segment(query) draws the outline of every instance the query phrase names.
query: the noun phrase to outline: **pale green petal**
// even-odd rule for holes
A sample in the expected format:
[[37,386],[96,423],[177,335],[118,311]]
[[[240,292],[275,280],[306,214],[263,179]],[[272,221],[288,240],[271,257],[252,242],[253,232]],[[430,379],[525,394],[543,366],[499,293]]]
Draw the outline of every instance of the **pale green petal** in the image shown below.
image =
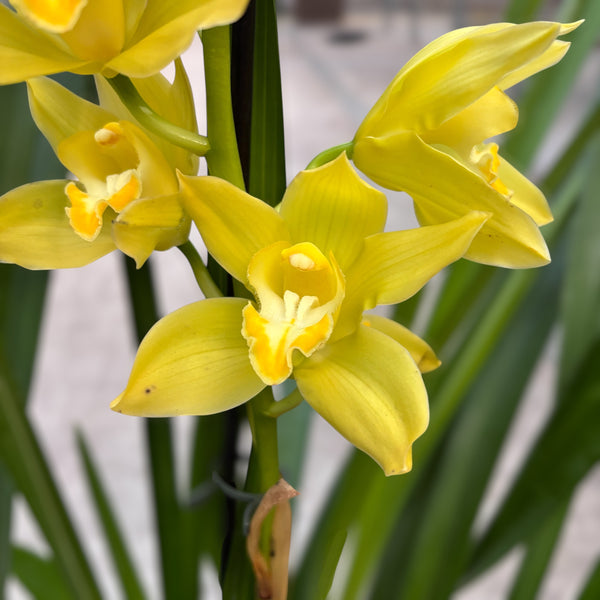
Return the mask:
[[288,187],[280,208],[280,213],[286,222],[293,242],[311,241],[327,255],[331,250],[343,270],[348,268],[362,249],[364,237],[383,230],[387,214],[387,202],[384,194],[369,185],[361,179],[344,154],[320,168],[300,172]]
[[475,27],[468,35],[448,40],[448,45],[438,44],[437,51],[424,55],[421,60],[413,61],[398,73],[394,82],[377,103],[378,108],[371,112],[360,127],[357,138],[410,129],[419,133],[435,129],[442,123],[468,106],[503,80],[506,75],[542,55],[551,45],[562,29],[559,23],[535,22],[509,26],[503,26],[493,30]]
[[439,367],[441,363],[430,346],[422,339],[407,328],[393,320],[374,314],[364,315],[363,324],[378,330],[386,334],[407,349],[422,373],[427,373]]
[[126,414],[141,416],[207,415],[231,409],[256,395],[265,385],[254,372],[250,364],[247,344],[241,334],[242,320],[242,310],[248,301],[236,298],[221,298],[201,301],[185,306],[166,316],[155,324],[140,344],[126,389],[111,405],[112,410]]
[[378,305],[399,303],[407,299],[417,292],[437,273],[446,266],[463,256],[489,215],[481,212],[472,212],[462,218],[439,225],[408,230],[381,233],[366,238],[364,251],[347,275],[346,294],[337,328],[334,332],[334,336],[339,337],[355,327],[363,310],[371,309]]
[[210,253],[230,274],[243,283],[247,283],[247,269],[251,258],[259,250],[278,241],[290,241],[290,236],[283,219],[276,211],[265,203],[247,194],[225,180],[214,177],[194,177],[180,176],[184,207],[197,226]]
[[547,201],[543,193],[529,180],[514,167],[500,156],[500,162],[498,173],[499,177],[509,190],[514,192],[509,201],[529,215],[538,226],[544,225],[553,221],[553,216]]
[[37,126],[46,138],[56,154],[60,142],[81,131],[96,131],[109,122],[117,120],[115,116],[96,105],[81,98],[49,78],[36,78],[27,82],[30,109]]
[[178,193],[173,195],[150,198],[142,198],[131,203],[121,211],[112,226],[113,237],[117,247],[123,252],[135,260],[139,269],[154,250],[165,250],[182,244],[188,239],[191,221],[183,211]]
[[110,235],[110,218],[115,215],[109,209],[105,214],[104,226],[98,237],[92,242],[85,241],[76,234],[71,227],[64,208],[70,205],[64,191],[67,180],[37,182],[25,185],[12,190],[0,198],[0,261],[14,263],[29,269],[47,269],[79,267],[90,263],[114,250],[115,246]]
[[529,216],[494,189],[480,176],[454,157],[425,143],[415,134],[405,133],[378,139],[366,137],[355,145],[353,159],[357,167],[376,182],[386,188],[405,191],[414,199],[418,220],[425,225],[447,222],[473,211],[491,212],[491,217],[481,230],[465,257],[487,264],[516,268],[540,266],[549,262],[549,255],[545,242],[534,221]]
[[386,475],[405,473],[412,468],[412,444],[426,429],[429,417],[426,391],[418,368],[408,351],[390,337],[372,328],[360,327],[356,333],[324,348],[302,362],[294,371],[299,390],[306,401],[350,442],[373,458],[382,468]]
[[166,2],[162,0],[148,0],[147,6],[132,39],[127,42],[128,48],[119,56],[107,64],[109,68],[132,77],[145,77],[159,71],[183,52],[190,44],[197,30],[231,23],[238,20],[245,10],[249,0],[179,0],[175,2]]
[[83,66],[88,62],[76,57],[70,53],[67,46],[63,44],[56,35],[46,33],[29,25],[15,13],[0,3],[0,80],[0,85],[15,83],[37,76],[73,70]]
[[514,101],[495,86],[487,93],[433,131],[427,132],[420,137],[428,143],[447,146],[452,148],[458,153],[468,159],[473,147],[494,136],[511,130],[517,125],[518,117],[518,108]]

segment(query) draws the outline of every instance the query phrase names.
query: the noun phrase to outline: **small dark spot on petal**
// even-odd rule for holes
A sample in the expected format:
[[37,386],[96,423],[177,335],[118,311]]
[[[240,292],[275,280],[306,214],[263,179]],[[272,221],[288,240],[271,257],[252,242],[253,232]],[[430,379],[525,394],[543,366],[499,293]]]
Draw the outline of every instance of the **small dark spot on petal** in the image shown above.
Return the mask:
[[145,394],[149,394],[155,390],[156,390],[156,386],[154,385],[150,385],[145,388],[144,391]]

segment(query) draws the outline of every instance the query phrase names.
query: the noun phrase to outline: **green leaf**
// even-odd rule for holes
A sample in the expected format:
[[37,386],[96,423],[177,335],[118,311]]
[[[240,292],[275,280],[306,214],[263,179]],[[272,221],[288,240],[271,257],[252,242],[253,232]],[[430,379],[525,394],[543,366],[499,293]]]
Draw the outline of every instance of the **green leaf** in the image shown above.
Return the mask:
[[248,192],[273,206],[280,202],[286,187],[283,112],[277,31],[276,13],[274,0],[256,0],[253,58],[252,100],[249,178]]
[[126,547],[123,537],[96,467],[82,433],[78,431],[77,436],[78,449],[83,462],[90,492],[95,504],[95,507],[111,552],[110,557],[118,573],[124,596],[129,600],[143,599],[145,595]]
[[[159,540],[164,596],[166,600],[197,596],[197,556],[181,543],[184,521],[175,486],[175,471],[172,433],[170,420],[166,418],[145,419],[146,443],[150,466],[156,524]],[[138,342],[142,339],[158,318],[153,282],[149,262],[138,270],[132,260],[124,256],[130,299]]]
[[533,20],[544,0],[511,0],[506,10],[506,21],[513,23],[521,23]]
[[572,379],[580,363],[594,341],[600,334],[600,319],[597,314],[600,303],[600,253],[600,202],[598,202],[598,189],[600,189],[600,135],[597,135],[591,146],[587,157],[586,184],[571,225],[567,275],[562,295],[562,309],[563,339],[560,370],[560,389],[564,388]]
[[54,600],[71,600],[75,598],[66,586],[61,576],[60,570],[54,558],[44,558],[24,548],[12,546],[13,559],[12,572],[29,592],[35,600],[46,600],[50,598]]
[[[352,525],[356,514],[365,500],[371,485],[377,477],[383,478],[380,468],[367,456],[361,452],[354,451],[335,484],[318,521],[315,525],[300,566],[291,583],[289,596],[290,600],[315,600],[326,586],[325,582],[332,576],[336,566],[333,559],[337,545],[331,541],[340,541],[346,534]],[[325,565],[329,565],[328,572],[323,571]]]
[[518,543],[529,538],[570,496],[577,485],[600,458],[600,441],[597,430],[597,416],[600,410],[600,372],[597,368],[597,358],[600,348],[600,338],[590,349],[571,385],[564,392],[564,397],[570,401],[559,400],[555,410],[523,467],[509,494],[488,528],[483,534],[473,550],[471,564],[467,574],[468,578],[475,576],[497,560]]
[[5,465],[9,469],[15,484],[27,501],[56,557],[57,562],[68,585],[76,598],[99,599],[100,594],[86,558],[69,518],[50,471],[42,450],[23,410],[24,403],[15,384],[11,381],[5,361],[0,356],[0,457]]
[[510,593],[509,600],[528,600],[538,597],[538,592],[554,552],[568,511],[569,504],[567,501],[563,506],[559,507],[527,542],[526,554],[522,562]]
[[600,595],[600,561],[599,559],[595,566],[592,570],[588,579],[578,597],[578,600],[596,600]]
[[[450,596],[461,574],[470,550],[469,534],[494,465],[521,397],[556,317],[558,304],[556,290],[561,271],[560,262],[555,260],[552,267],[537,271],[538,279],[514,317],[507,322],[500,338],[473,382],[469,386],[458,415],[447,432],[445,441],[427,497],[418,499],[420,510],[417,517],[419,527],[413,539],[407,539],[394,532],[386,549],[375,592],[375,597],[434,599]],[[407,558],[402,564],[394,558],[406,547],[411,548]],[[402,569],[402,581],[398,581],[397,574]],[[405,517],[402,513],[399,517],[400,523]]]

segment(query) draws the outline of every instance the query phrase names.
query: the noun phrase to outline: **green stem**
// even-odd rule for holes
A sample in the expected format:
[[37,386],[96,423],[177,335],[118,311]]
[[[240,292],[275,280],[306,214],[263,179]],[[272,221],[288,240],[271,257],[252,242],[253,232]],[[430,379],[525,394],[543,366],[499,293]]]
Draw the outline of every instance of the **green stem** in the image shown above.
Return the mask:
[[338,157],[341,153],[346,152],[349,159],[352,157],[353,146],[354,146],[353,142],[346,143],[335,146],[323,151],[313,158],[307,166],[306,170],[313,169],[322,166]]
[[249,470],[246,486],[247,491],[264,493],[280,479],[277,439],[277,421],[268,415],[268,409],[275,403],[271,386],[268,386],[256,396],[247,404],[248,417],[252,433],[253,447],[253,460]]
[[144,127],[150,131],[164,138],[175,145],[183,148],[199,156],[204,156],[211,149],[208,139],[176,125],[168,121],[151,109],[141,96],[130,79],[122,75],[117,75],[107,80],[135,119]]
[[287,412],[298,406],[303,402],[303,398],[297,387],[290,394],[278,401],[275,401],[266,409],[264,414],[272,418],[277,418]]
[[222,26],[204,31],[202,35],[204,58],[207,113],[207,130],[208,136],[211,141],[211,148],[206,157],[210,174],[225,179],[241,189],[245,189],[243,174],[239,156],[234,121],[231,97],[231,56],[230,49],[231,43],[229,26]]
[[188,240],[177,248],[184,254],[191,267],[198,285],[206,298],[215,298],[222,297],[223,294],[212,278],[206,266],[192,243]]

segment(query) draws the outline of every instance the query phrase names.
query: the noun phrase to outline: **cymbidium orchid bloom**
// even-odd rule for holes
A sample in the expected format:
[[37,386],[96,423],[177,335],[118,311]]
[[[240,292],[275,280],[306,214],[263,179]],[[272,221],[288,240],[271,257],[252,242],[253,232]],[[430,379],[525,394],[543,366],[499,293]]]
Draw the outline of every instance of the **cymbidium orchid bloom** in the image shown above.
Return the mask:
[[413,199],[418,221],[424,225],[445,222],[477,209],[492,214],[475,239],[465,257],[482,263],[518,268],[540,266],[551,260],[546,245],[538,227],[551,221],[552,215],[542,192],[498,154],[498,145],[488,139],[515,128],[518,117],[517,106],[503,91],[527,77],[558,62],[567,51],[569,44],[556,38],[575,29],[579,23],[565,25],[548,22],[535,22],[518,25],[504,23],[460,29],[436,39],[417,54],[403,67],[359,127],[353,142],[352,158],[357,168],[383,187],[407,192]]
[[386,197],[359,178],[344,154],[321,168],[301,172],[289,186],[278,211],[227,182],[213,177],[180,177],[185,205],[215,260],[253,293],[255,300],[224,298],[201,300],[169,314],[155,325],[141,343],[126,390],[110,405],[115,411],[139,416],[200,415],[228,410],[250,399],[268,385],[275,385],[293,376],[304,399],[352,443],[375,459],[388,475],[406,472],[411,468],[411,444],[428,426],[427,396],[421,373],[439,365],[427,344],[395,322],[380,316],[362,314],[377,305],[401,302],[416,292],[440,269],[462,256],[488,215],[477,211],[445,224],[405,231],[383,232],[387,210]]
[[197,30],[231,23],[239,19],[245,10],[249,0],[54,0],[50,2],[30,0],[10,0],[13,10],[0,3],[0,84],[14,83],[38,76],[67,71],[83,74],[100,73],[109,76],[119,73],[132,77],[146,77],[157,73],[178,56],[190,45]]
[[[187,241],[191,221],[182,208],[175,168],[187,173],[196,173],[198,159],[164,141],[154,141],[136,124],[126,119],[128,115],[114,98],[111,106],[117,114],[80,98],[50,79],[36,78],[28,82],[29,103],[34,120],[67,170],[74,174],[77,180],[42,181],[24,185],[9,192],[0,198],[0,261],[15,263],[30,269],[68,268],[85,265],[117,248],[133,258],[140,267],[154,249],[166,249]],[[195,120],[183,107],[191,103],[185,73],[178,67],[174,83],[169,85],[161,74],[146,79],[140,86],[159,113],[180,109],[178,122],[191,128],[195,127]]]

